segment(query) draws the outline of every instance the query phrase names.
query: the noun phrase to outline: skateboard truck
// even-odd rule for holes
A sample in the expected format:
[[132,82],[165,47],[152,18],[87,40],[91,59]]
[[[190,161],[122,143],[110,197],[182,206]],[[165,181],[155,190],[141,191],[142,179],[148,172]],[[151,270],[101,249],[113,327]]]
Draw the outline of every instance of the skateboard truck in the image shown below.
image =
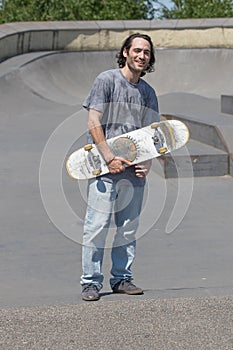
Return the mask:
[[151,128],[156,130],[155,131],[154,134],[152,138],[155,146],[157,145],[161,146],[158,148],[156,147],[157,150],[159,154],[164,154],[168,151],[167,147],[164,147],[164,139],[162,135],[159,131],[158,129],[159,123],[153,123],[152,125],[151,123]]
[[154,144],[158,144],[160,141],[157,135],[155,135],[152,137]]
[[100,175],[102,171],[101,168],[101,163],[100,158],[97,154],[97,156],[93,156],[91,152],[90,152],[93,147],[92,144],[87,144],[84,146],[84,150],[88,152],[88,160],[91,165],[94,169],[92,172],[93,175],[96,176]]

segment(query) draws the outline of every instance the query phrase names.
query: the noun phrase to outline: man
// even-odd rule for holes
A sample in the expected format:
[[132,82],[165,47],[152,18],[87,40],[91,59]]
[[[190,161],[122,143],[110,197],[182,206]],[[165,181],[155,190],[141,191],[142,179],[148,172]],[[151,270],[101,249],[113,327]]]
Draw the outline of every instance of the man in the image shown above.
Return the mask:
[[111,253],[112,263],[110,285],[114,293],[124,293],[132,295],[143,294],[143,290],[132,283],[132,275],[131,266],[135,257],[136,243],[135,237],[142,205],[145,180],[151,165],[151,160],[134,166],[126,159],[116,156],[106,143],[106,139],[146,126],[155,121],[159,121],[157,97],[152,87],[141,78],[146,72],[152,72],[155,61],[153,45],[150,37],[143,34],[137,33],[128,37],[122,46],[117,61],[120,69],[114,69],[101,73],[96,79],[88,96],[83,105],[88,111],[89,142],[95,142],[109,168],[109,174],[98,177],[88,183],[88,203],[84,226],[83,248],[82,257],[83,273],[81,277],[82,293],[82,299],[89,301],[98,300],[103,281],[102,266],[105,242],[113,212],[116,226],[116,232]]

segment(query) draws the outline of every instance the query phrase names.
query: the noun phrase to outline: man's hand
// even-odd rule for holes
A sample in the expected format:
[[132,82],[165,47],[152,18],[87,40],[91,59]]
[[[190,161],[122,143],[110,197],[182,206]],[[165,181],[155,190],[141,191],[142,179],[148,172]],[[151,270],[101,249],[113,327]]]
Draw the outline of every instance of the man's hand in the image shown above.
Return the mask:
[[148,161],[143,162],[139,164],[135,165],[135,173],[137,177],[141,178],[145,178],[148,174],[152,164],[152,160],[148,160]]
[[112,174],[116,174],[125,171],[125,166],[123,165],[131,166],[132,164],[131,162],[121,157],[114,157],[112,161],[109,163],[108,164],[109,172]]

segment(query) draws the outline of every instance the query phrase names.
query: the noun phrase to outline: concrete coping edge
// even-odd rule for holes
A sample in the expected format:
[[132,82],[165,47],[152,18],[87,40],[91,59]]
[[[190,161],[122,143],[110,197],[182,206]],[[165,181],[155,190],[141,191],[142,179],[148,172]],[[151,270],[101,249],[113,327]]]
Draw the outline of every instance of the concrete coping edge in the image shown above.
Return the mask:
[[0,26],[0,34],[9,35],[20,32],[31,31],[64,30],[83,30],[81,29],[90,30],[96,30],[109,29],[113,30],[142,29],[177,29],[175,30],[184,29],[203,29],[220,27],[225,28],[233,28],[233,18],[206,18],[202,19],[195,19],[161,20],[124,20],[112,21],[108,20],[98,21],[56,21],[34,22],[14,22],[2,24]]
[[14,56],[30,52],[43,51],[72,50],[109,50],[118,49],[124,38],[134,31],[143,31],[147,32],[151,35],[156,48],[187,48],[222,47],[233,48],[233,18],[217,18],[215,19],[192,19],[170,20],[141,20],[97,21],[58,21],[36,22],[13,22],[0,25],[0,62]]

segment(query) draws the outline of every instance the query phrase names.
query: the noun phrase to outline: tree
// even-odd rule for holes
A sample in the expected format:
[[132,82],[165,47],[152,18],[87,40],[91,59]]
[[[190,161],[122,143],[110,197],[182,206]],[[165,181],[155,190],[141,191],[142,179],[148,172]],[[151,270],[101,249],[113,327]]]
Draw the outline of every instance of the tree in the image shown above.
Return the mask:
[[110,20],[145,19],[152,19],[154,16],[155,10],[153,5],[155,0],[75,0],[5,0],[3,3],[3,8],[0,12],[0,22],[29,21],[68,20]]
[[233,0],[173,0],[173,7],[170,9],[163,5],[161,1],[156,1],[154,2],[160,5],[160,13],[159,18],[174,19],[183,18],[181,19],[188,18],[210,18],[233,17]]

